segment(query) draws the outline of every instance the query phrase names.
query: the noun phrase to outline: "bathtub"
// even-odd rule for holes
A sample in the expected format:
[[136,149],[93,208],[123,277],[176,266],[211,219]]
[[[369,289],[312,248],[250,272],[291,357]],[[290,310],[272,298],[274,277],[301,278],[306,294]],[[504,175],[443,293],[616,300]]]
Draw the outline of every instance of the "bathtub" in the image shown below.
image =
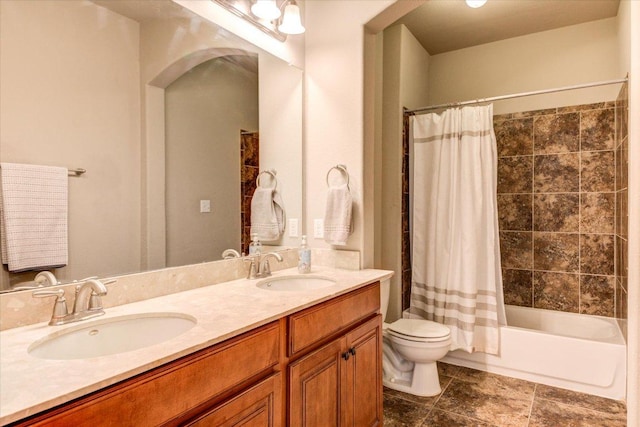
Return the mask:
[[448,363],[567,389],[619,400],[624,400],[626,393],[626,346],[616,321],[610,318],[507,305],[506,310],[508,326],[502,327],[500,332],[501,348],[499,356],[477,353],[470,354],[460,350],[449,352],[442,361]]

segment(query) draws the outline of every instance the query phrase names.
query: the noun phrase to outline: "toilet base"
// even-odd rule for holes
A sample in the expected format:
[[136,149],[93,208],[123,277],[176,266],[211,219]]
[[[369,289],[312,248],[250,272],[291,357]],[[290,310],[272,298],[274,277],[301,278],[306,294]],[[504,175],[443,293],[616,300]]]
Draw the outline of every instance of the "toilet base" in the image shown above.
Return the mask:
[[436,362],[428,363],[415,363],[413,371],[404,372],[397,376],[388,378],[383,374],[383,385],[391,389],[423,397],[428,397],[438,395],[442,391],[440,385]]

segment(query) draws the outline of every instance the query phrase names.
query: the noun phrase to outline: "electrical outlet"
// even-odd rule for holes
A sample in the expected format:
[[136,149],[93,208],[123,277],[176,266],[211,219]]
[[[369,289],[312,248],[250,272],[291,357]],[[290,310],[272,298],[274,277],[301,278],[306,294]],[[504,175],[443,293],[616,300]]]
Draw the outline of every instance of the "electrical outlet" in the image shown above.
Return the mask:
[[210,200],[200,200],[200,213],[210,213],[211,211],[211,204]]
[[288,233],[289,237],[298,237],[299,235],[299,222],[297,218],[292,218],[288,220],[288,225],[289,231]]
[[324,220],[322,219],[314,219],[314,238],[318,239],[322,239],[324,236]]

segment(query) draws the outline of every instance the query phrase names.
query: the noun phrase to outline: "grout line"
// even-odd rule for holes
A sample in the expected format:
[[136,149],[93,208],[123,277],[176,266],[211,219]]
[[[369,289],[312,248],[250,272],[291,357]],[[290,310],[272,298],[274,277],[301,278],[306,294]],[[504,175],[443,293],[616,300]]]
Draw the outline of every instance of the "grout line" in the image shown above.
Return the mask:
[[531,417],[533,409],[533,406],[536,399],[536,395],[538,386],[538,383],[534,383],[534,390],[532,396],[527,419],[527,426],[529,426],[531,422]]

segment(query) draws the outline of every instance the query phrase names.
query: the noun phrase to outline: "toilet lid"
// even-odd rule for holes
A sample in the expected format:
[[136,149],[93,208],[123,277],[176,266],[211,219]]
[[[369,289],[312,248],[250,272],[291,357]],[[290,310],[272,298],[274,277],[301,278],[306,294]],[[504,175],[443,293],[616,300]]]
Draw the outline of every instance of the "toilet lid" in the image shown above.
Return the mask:
[[422,319],[399,319],[388,326],[389,330],[409,337],[426,338],[439,338],[449,336],[450,332],[449,328],[441,324],[435,322]]

